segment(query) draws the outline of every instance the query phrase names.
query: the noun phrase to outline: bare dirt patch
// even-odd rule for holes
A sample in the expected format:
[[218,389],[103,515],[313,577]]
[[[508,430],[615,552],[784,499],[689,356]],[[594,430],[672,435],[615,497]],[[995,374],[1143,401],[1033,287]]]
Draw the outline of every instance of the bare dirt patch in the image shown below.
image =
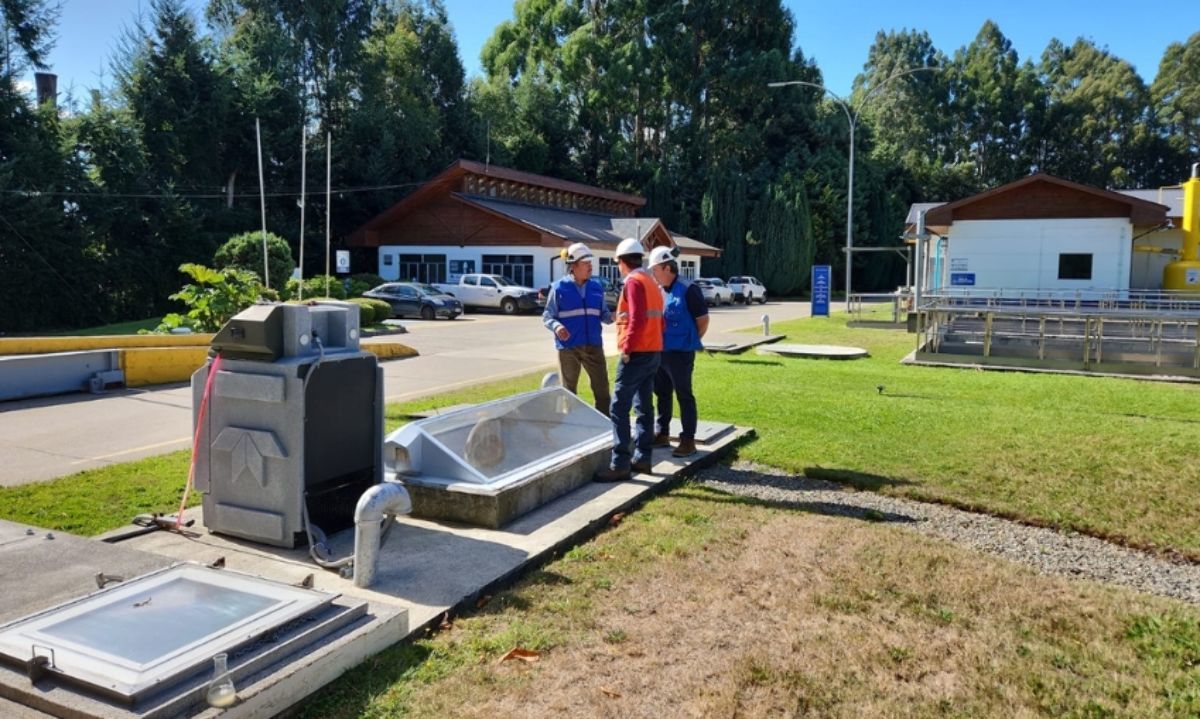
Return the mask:
[[[355,712],[363,715],[464,716],[744,717],[771,716],[887,717],[906,716],[1193,716],[1200,711],[1200,613],[1182,604],[1082,582],[1051,578],[886,524],[817,516],[747,504],[709,490],[686,488],[650,504],[610,532],[581,547],[428,643],[428,654],[381,695],[377,693]],[[519,645],[537,653],[537,661],[498,661],[505,651]]]

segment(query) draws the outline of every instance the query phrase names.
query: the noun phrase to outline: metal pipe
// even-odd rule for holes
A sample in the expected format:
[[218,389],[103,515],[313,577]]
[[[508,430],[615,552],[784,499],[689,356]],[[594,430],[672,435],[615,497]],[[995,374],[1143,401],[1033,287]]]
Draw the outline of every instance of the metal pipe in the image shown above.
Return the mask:
[[358,587],[368,587],[374,582],[379,554],[386,531],[383,525],[385,521],[390,525],[395,515],[411,513],[412,507],[411,498],[401,483],[386,481],[372,486],[360,497],[355,510],[354,584]]

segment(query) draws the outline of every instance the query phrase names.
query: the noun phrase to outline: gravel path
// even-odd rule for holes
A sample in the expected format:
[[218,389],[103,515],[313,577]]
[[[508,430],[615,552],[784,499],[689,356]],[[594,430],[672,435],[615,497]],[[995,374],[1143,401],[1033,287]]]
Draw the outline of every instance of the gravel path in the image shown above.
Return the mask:
[[695,478],[713,488],[822,514],[900,523],[922,533],[943,538],[1028,566],[1046,574],[1088,578],[1095,581],[1129,587],[1142,592],[1173,598],[1200,605],[1200,564],[1177,563],[1077,533],[1034,527],[1003,519],[944,506],[849,489],[837,483],[794,476],[774,469],[741,462],[732,466],[720,465],[702,471]]

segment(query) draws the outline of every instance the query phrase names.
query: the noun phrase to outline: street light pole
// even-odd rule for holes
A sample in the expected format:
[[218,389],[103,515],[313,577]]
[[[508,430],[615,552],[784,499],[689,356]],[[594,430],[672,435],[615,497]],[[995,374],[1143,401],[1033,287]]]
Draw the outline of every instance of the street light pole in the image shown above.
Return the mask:
[[932,67],[911,68],[895,73],[873,87],[864,95],[858,109],[852,112],[847,100],[820,84],[798,80],[768,83],[768,87],[775,88],[796,85],[811,87],[819,90],[828,95],[843,111],[847,118],[849,130],[848,181],[846,223],[846,246],[844,250],[846,257],[845,304],[847,313],[850,313],[851,278],[853,251],[853,219],[855,132],[857,123],[861,113],[875,92],[897,78],[921,71],[937,71]]

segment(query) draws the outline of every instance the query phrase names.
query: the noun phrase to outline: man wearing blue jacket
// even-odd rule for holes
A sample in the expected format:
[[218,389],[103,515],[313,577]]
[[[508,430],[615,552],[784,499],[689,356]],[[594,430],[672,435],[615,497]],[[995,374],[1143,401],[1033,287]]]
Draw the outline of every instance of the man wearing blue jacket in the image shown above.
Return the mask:
[[678,276],[678,264],[671,248],[658,247],[650,254],[650,270],[655,280],[662,288],[665,296],[663,349],[654,388],[657,407],[657,432],[654,438],[654,446],[669,446],[670,423],[673,411],[673,394],[679,400],[681,430],[678,444],[671,454],[676,457],[686,457],[696,452],[695,437],[698,421],[697,407],[692,382],[696,352],[704,348],[701,341],[709,326],[708,311],[700,288]]
[[594,406],[605,415],[609,415],[611,399],[607,369],[602,342],[602,324],[612,324],[613,316],[606,304],[603,285],[591,277],[593,270],[591,250],[582,243],[574,243],[561,254],[569,272],[551,286],[543,314],[543,324],[554,333],[562,385],[576,394],[581,366],[587,373],[595,401]]

